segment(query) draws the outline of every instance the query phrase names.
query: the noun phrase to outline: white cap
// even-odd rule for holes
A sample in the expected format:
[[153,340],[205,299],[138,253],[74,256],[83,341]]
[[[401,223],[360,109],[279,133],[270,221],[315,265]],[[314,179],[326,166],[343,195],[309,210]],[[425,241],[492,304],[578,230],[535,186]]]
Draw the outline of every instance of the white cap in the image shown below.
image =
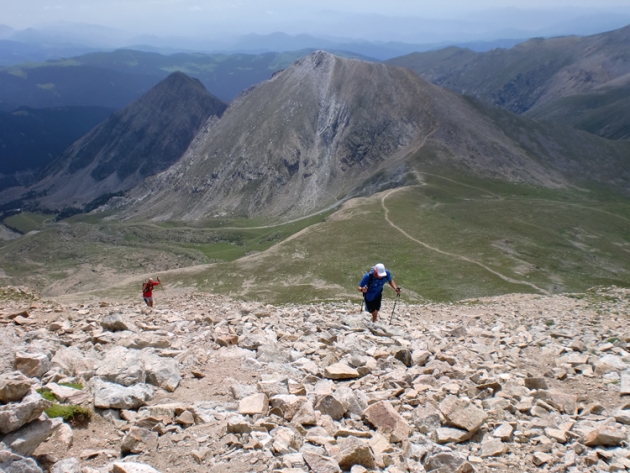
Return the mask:
[[381,263],[379,263],[374,266],[375,273],[376,272],[379,277],[383,277],[387,276],[387,273],[385,268],[383,264]]

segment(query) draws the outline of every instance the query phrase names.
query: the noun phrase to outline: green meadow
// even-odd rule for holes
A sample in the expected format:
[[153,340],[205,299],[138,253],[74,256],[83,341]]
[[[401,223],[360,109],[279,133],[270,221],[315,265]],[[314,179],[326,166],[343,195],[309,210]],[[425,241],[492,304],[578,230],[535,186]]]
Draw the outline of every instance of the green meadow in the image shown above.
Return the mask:
[[[381,261],[391,270],[407,301],[450,301],[517,292],[538,293],[582,292],[593,286],[630,286],[630,200],[594,189],[553,190],[489,180],[419,172],[417,184],[346,202],[339,210],[290,223],[219,220],[188,226],[174,221],[158,225],[147,223],[116,223],[97,220],[98,215],[83,216],[45,227],[42,231],[5,244],[0,251],[0,266],[13,282],[32,283],[51,290],[51,294],[79,292],[95,297],[125,297],[137,295],[137,282],[148,274],[161,274],[165,287],[186,288],[275,303],[360,299],[355,288],[364,271]],[[79,266],[89,280],[74,284]],[[89,281],[90,273],[102,283],[96,286]],[[393,291],[386,289],[386,297],[393,298]]]

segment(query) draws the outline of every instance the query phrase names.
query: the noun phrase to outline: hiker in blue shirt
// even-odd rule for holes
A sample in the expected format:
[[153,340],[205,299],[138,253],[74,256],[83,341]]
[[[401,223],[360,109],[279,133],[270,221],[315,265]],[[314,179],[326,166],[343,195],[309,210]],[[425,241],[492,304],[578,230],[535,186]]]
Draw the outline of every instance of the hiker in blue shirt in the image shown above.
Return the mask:
[[364,294],[365,303],[367,312],[371,313],[373,324],[377,321],[378,313],[381,307],[382,293],[384,285],[387,283],[395,290],[397,294],[400,294],[400,290],[392,278],[390,271],[385,269],[384,264],[378,263],[368,272],[364,275],[358,286],[358,290]]

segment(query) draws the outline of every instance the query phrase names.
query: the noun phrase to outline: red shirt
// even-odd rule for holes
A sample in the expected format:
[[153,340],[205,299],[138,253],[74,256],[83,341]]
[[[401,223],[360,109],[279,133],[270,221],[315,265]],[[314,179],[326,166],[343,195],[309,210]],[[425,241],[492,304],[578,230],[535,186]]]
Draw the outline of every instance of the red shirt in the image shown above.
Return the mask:
[[159,281],[157,281],[152,282],[147,282],[144,288],[142,296],[148,298],[152,297],[153,287],[159,285],[160,283]]

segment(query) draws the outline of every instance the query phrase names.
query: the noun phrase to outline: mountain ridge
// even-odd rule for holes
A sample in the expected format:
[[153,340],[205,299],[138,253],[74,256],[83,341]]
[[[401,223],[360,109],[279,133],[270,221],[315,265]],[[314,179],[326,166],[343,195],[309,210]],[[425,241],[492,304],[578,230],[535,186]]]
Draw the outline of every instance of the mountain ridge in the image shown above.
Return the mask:
[[[128,206],[123,218],[195,220],[224,215],[294,217],[320,210],[353,196],[366,195],[388,187],[404,185],[418,166],[457,166],[482,175],[552,187],[570,186],[572,180],[611,183],[627,192],[630,177],[624,157],[630,148],[565,127],[551,127],[471,101],[426,82],[407,69],[341,58],[319,51],[301,60],[236,98],[217,125],[201,133],[178,163],[164,172],[145,181],[125,198],[112,200],[112,205]],[[588,160],[583,150],[589,150]]]
[[630,73],[630,25],[620,29],[585,37],[570,36],[546,39],[538,38],[531,39],[506,50],[500,49],[479,53],[454,47],[426,53],[416,53],[387,61],[388,64],[410,68],[431,82],[462,94],[469,95],[500,107],[522,114],[532,113],[556,100],[593,90]]

